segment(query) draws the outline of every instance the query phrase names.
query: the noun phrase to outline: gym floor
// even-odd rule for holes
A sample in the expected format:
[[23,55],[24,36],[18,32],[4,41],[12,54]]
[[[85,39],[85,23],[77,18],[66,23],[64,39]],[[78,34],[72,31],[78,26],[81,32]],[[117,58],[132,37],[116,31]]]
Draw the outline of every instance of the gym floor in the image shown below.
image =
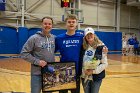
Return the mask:
[[[140,81],[140,56],[123,56],[120,54],[108,54],[108,59],[109,65],[107,69],[106,70],[106,77],[103,81],[100,91],[100,93],[140,93],[140,87],[139,89]],[[17,58],[3,58],[5,59],[0,59],[0,87],[1,85],[0,90],[2,92],[6,91],[23,92],[30,93],[30,64],[27,62],[21,59]],[[84,93],[83,91],[82,84],[81,86],[81,92],[79,93]],[[59,60],[56,56],[56,60],[58,61]],[[55,92],[53,93],[57,93],[59,92]]]

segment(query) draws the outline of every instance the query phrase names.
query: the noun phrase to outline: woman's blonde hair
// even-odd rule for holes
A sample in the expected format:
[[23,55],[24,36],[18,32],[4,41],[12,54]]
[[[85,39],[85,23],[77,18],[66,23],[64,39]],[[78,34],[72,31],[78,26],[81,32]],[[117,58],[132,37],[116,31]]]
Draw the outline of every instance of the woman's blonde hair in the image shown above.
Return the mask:
[[[95,48],[99,45],[102,45],[103,43],[98,37],[95,33],[94,35],[94,41],[91,46],[94,48]],[[83,48],[86,49],[87,49],[89,45],[86,39],[86,36],[84,36],[83,41]]]

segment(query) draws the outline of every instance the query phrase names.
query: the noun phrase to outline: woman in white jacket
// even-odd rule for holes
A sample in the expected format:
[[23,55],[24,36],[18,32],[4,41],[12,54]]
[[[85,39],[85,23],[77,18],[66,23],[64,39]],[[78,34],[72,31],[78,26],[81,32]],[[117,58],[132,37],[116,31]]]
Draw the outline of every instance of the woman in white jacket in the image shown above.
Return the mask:
[[82,83],[84,88],[84,92],[87,93],[98,93],[102,82],[102,80],[105,76],[105,69],[108,65],[107,58],[107,54],[108,50],[102,41],[100,40],[99,39],[95,34],[93,29],[89,27],[87,28],[86,28],[84,32],[85,32],[85,34],[83,42],[83,58],[82,75]]

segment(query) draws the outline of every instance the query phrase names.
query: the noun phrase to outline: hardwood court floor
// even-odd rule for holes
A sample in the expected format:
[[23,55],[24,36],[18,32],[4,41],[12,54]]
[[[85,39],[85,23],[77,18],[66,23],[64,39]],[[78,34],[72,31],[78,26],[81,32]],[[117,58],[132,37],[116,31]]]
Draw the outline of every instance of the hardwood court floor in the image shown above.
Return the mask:
[[[108,59],[109,65],[107,69],[106,70],[106,77],[103,81],[100,91],[100,93],[140,93],[140,87],[139,89],[140,83],[140,56],[122,56],[118,54],[108,54]],[[10,91],[23,92],[30,93],[30,64],[21,59],[0,59],[0,91]],[[79,93],[84,93],[83,90],[82,86],[81,88],[81,92]],[[55,92],[53,93],[57,93],[59,92]]]
[[129,56],[113,55],[108,55],[108,58],[109,66],[106,70],[107,74],[106,78],[103,81],[103,83],[101,87],[100,93],[140,93],[140,87],[139,89],[140,83],[140,56]]

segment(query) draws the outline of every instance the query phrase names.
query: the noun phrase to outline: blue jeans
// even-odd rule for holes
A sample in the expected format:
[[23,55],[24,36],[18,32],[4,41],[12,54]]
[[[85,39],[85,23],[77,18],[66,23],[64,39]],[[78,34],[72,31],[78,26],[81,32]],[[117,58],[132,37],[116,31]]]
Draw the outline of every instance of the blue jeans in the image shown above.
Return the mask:
[[85,93],[99,93],[100,85],[101,87],[102,80],[97,81],[87,80],[86,84],[85,82],[84,84],[84,79],[82,79],[82,83],[83,87]]
[[[42,85],[42,76],[40,75],[31,75],[31,93],[41,93]],[[51,92],[42,92],[45,93],[53,93]]]
[[40,93],[42,88],[42,76],[40,75],[31,75],[31,93]]

